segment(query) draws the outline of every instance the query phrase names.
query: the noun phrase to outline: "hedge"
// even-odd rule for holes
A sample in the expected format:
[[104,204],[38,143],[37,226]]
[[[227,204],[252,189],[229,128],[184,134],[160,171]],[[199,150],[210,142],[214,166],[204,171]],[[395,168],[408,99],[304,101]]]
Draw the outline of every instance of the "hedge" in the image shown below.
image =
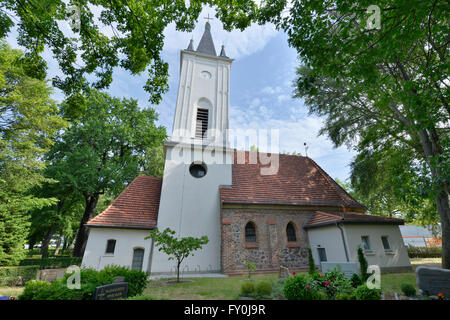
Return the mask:
[[72,265],[80,266],[82,261],[82,257],[49,257],[51,258],[37,259],[23,259],[19,264],[20,266],[37,265],[42,269],[49,269],[66,268]]
[[0,267],[0,286],[12,286],[23,285],[26,281],[31,280],[36,278],[38,270],[40,269],[38,265],[32,265],[28,266],[16,266]]
[[115,277],[120,276],[125,277],[125,282],[128,282],[128,297],[141,295],[148,283],[147,279],[148,273],[135,270],[130,270],[124,267],[114,266],[108,266],[99,272],[93,269],[80,269],[80,275],[81,289],[68,289],[67,284],[68,279],[72,274],[68,273],[62,278],[57,279],[50,284],[43,281],[30,281],[26,283],[23,293],[19,296],[19,300],[92,300],[94,297],[95,287],[113,283]]
[[441,258],[442,256],[442,248],[440,247],[420,247],[408,246],[407,248],[408,252],[408,256],[411,258]]

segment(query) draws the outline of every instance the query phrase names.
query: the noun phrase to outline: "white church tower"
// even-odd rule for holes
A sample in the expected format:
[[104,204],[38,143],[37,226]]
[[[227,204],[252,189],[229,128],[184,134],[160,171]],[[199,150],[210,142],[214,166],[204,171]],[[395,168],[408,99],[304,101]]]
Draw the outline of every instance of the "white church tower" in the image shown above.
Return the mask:
[[[221,272],[221,239],[219,186],[232,184],[232,164],[233,150],[229,149],[227,136],[231,59],[227,57],[223,45],[221,52],[217,56],[211,34],[210,24],[206,22],[204,33],[196,50],[194,50],[193,39],[186,50],[180,50],[180,77],[172,135],[169,141],[165,143],[165,164],[157,226],[161,231],[168,227],[176,232],[178,237],[198,237],[206,235],[210,242],[184,261],[180,271],[188,273],[209,272]],[[163,273],[171,273],[176,271],[176,263],[154,247],[152,253],[150,273],[154,274]]]

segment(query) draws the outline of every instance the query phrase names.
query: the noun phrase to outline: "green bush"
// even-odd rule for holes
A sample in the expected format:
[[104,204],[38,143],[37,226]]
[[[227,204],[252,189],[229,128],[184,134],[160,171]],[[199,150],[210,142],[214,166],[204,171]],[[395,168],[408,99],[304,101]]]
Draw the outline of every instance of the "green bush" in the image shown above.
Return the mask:
[[261,296],[267,296],[271,295],[272,291],[272,284],[266,281],[261,281],[263,282],[259,282],[256,287],[256,293],[260,295]]
[[381,298],[381,290],[377,289],[370,289],[364,284],[358,287],[357,287],[353,293],[354,298],[357,300],[380,300]]
[[35,265],[39,265],[40,269],[49,269],[66,268],[72,265],[80,266],[82,261],[82,257],[49,257],[51,258],[37,259],[30,258],[21,260],[19,264],[21,266]]
[[243,295],[247,295],[255,293],[255,286],[253,282],[244,282],[241,286],[241,294]]
[[401,289],[404,294],[409,297],[417,295],[416,294],[416,290],[414,286],[410,284],[406,283],[405,283],[401,285]]
[[347,292],[340,292],[342,293],[338,293],[335,298],[337,300],[353,300],[353,297],[351,293]]
[[[143,295],[139,295],[137,296],[129,297],[125,299],[121,299],[124,300],[158,300],[157,298],[149,296]],[[165,300],[167,299],[163,299],[161,300]]]
[[362,284],[364,282],[361,279],[361,278],[358,274],[354,273],[351,278],[350,280],[352,284],[352,287],[355,288],[356,288]]
[[316,287],[320,287],[321,291],[325,292],[328,299],[335,299],[337,294],[344,292],[348,292],[352,290],[352,282],[345,277],[344,273],[336,269],[328,272],[319,277],[315,277],[315,281]]
[[314,259],[313,257],[311,248],[308,247],[308,259],[309,271],[308,271],[310,275],[314,274],[315,270],[316,270],[315,265]]
[[407,249],[409,258],[441,258],[442,256],[442,247],[420,247],[408,246]]
[[27,281],[37,278],[36,277],[39,267],[40,266],[32,265],[30,266],[18,266],[4,267],[0,267],[0,286],[14,286],[21,285]]
[[271,295],[273,299],[284,299],[285,297],[283,291],[284,286],[285,282],[286,279],[284,277],[283,279],[279,279],[273,284],[272,289],[272,293]]
[[295,275],[295,276],[287,278],[283,289],[284,296],[289,300],[317,300],[322,298],[321,294],[313,286],[310,280],[307,276],[303,275]]
[[37,298],[41,293],[45,293],[49,291],[50,285],[51,284],[44,281],[36,280],[31,280],[33,281],[28,281],[25,286],[25,288],[21,295],[19,297],[20,300],[37,300]]
[[128,297],[141,295],[147,284],[147,279],[148,273],[134,270],[128,270],[127,268],[118,266],[109,266],[100,271],[91,269],[80,269],[81,289],[69,289],[67,286],[67,280],[72,274],[67,273],[61,278],[56,280],[48,286],[43,286],[41,290],[37,290],[35,282],[27,282],[25,288],[24,293],[18,298],[25,300],[92,300],[94,297],[95,287],[113,283],[115,277],[120,276],[125,277],[125,282],[128,282]]

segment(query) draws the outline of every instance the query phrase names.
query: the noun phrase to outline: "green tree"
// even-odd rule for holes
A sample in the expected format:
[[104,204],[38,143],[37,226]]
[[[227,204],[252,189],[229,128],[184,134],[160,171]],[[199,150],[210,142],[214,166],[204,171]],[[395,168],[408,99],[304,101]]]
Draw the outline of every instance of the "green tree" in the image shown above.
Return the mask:
[[184,259],[191,255],[195,251],[201,249],[203,245],[206,245],[209,241],[207,236],[203,236],[199,238],[189,237],[177,238],[174,231],[168,228],[161,232],[156,228],[150,232],[150,236],[146,237],[146,239],[152,239],[155,245],[159,251],[162,251],[169,256],[169,260],[177,260],[177,282],[179,282],[179,278],[180,266]]
[[56,171],[59,183],[82,195],[84,199],[84,212],[79,227],[74,247],[73,256],[83,256],[88,234],[85,224],[94,216],[100,195],[107,193],[117,194],[141,172],[143,153],[149,148],[161,145],[166,136],[165,128],[156,126],[157,115],[154,109],[148,108],[140,109],[136,100],[120,99],[112,97],[105,93],[92,90],[87,100],[87,111],[67,129],[58,135],[54,146],[47,155],[48,166],[50,166]]
[[165,160],[164,155],[164,150],[163,145],[160,145],[147,149],[143,157],[143,170],[144,174],[151,176],[158,177],[163,177]]
[[26,73],[26,69],[30,66],[23,59],[24,55],[21,51],[12,49],[5,41],[0,41],[0,265],[14,264],[23,257],[23,246],[29,229],[28,210],[42,208],[57,201],[51,198],[35,196],[30,191],[35,187],[49,181],[42,174],[44,166],[40,158],[52,146],[52,136],[67,123],[58,114],[58,109],[54,101],[50,99],[52,91],[50,86],[44,81],[31,78]]
[[421,171],[421,180],[429,182],[429,192],[434,198],[442,229],[443,239],[443,268],[450,268],[450,219],[448,178],[450,174],[449,143],[448,68],[448,39],[449,27],[447,20],[448,3],[444,1],[407,1],[397,0],[379,3],[382,19],[379,28],[370,27],[371,14],[366,12],[370,1],[358,1],[354,2],[305,0],[294,2],[287,17],[278,21],[278,25],[288,33],[290,45],[296,48],[305,67],[299,69],[295,96],[305,99],[311,113],[325,117],[325,125],[321,133],[327,134],[337,146],[344,144],[357,147],[357,151],[392,149],[407,150],[405,162],[409,160],[409,153],[419,165]]

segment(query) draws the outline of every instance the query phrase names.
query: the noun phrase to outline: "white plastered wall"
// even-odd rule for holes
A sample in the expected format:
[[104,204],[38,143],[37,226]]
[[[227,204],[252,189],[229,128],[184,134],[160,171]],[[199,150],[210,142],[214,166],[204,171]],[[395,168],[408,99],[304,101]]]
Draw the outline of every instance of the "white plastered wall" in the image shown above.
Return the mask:
[[312,228],[307,230],[308,237],[314,260],[316,265],[320,265],[320,261],[317,248],[325,248],[328,263],[329,262],[347,262],[346,258],[344,246],[342,238],[341,232],[337,226],[333,225],[334,226],[326,226],[318,228]]
[[[365,254],[367,260],[369,265],[379,265],[380,269],[401,268],[407,268],[411,267],[410,262],[404,242],[398,225],[382,224],[347,224],[343,226],[346,234],[349,251],[350,260],[358,262],[357,253],[358,246],[362,244],[361,236],[369,236],[370,247],[373,252],[372,254]],[[393,253],[384,251],[384,249],[381,238],[383,236],[387,236]]]
[[[144,248],[144,258],[142,271],[148,271],[149,265],[149,258],[151,253],[152,241],[151,239],[145,239],[145,237],[149,235],[150,230],[130,229],[96,228],[91,227],[88,240],[82,262],[82,266],[93,268],[97,270],[101,270],[108,265],[118,265],[127,267],[131,269],[134,248]],[[105,254],[108,239],[115,239],[116,241],[114,254]]]

